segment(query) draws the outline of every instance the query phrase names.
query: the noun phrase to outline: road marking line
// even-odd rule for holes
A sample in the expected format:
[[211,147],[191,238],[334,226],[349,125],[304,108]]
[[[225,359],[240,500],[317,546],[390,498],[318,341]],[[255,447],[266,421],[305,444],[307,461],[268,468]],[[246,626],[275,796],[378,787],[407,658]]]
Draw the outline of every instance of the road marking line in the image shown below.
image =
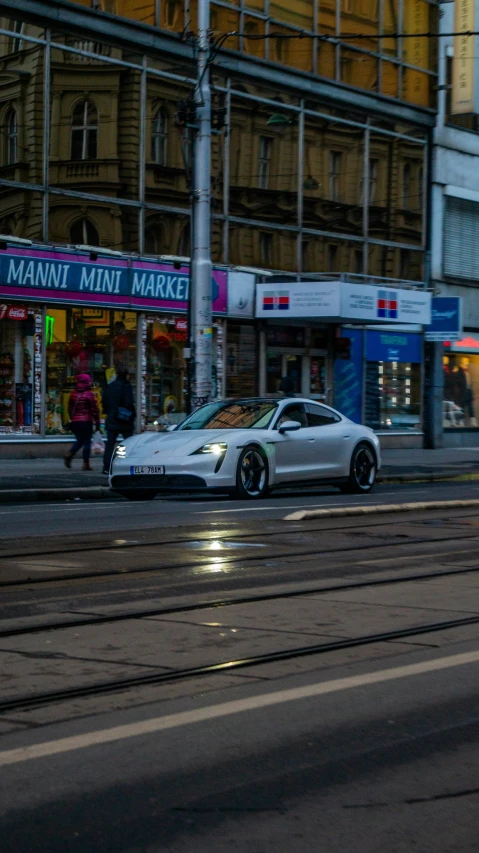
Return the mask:
[[346,515],[381,514],[417,511],[431,510],[475,508],[479,508],[479,499],[466,499],[464,500],[443,500],[424,502],[411,502],[399,504],[371,504],[353,505],[345,506],[341,509],[304,509],[293,513],[283,518],[283,520],[300,521],[311,518],[332,517]]
[[354,688],[368,686],[431,672],[436,672],[455,667],[479,662],[479,650],[441,658],[329,681],[223,703],[110,728],[0,752],[0,766],[6,766],[44,757],[48,757],[89,747],[101,745],[211,720],[294,701],[330,694]]
[[[272,511],[276,510],[281,511],[291,509],[295,509],[298,505],[292,505],[280,506],[272,504],[262,507],[253,507],[249,506],[245,507],[221,510],[212,510],[194,513],[197,514],[216,514],[240,512]],[[364,499],[356,504],[343,504],[345,502],[313,504],[308,506],[313,508],[318,507],[351,507],[364,505]]]

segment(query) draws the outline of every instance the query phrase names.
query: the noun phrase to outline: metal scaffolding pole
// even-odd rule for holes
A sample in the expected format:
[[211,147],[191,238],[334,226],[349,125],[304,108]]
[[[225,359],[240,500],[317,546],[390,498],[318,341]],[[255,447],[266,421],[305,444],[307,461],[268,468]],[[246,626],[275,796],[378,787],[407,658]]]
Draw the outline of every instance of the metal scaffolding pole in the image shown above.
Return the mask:
[[209,71],[209,0],[198,0],[198,44],[197,83],[195,95],[197,129],[193,130],[193,143],[192,242],[191,265],[191,331],[190,336],[192,351],[192,408],[194,409],[210,400],[212,388],[212,272],[211,249],[211,97]]

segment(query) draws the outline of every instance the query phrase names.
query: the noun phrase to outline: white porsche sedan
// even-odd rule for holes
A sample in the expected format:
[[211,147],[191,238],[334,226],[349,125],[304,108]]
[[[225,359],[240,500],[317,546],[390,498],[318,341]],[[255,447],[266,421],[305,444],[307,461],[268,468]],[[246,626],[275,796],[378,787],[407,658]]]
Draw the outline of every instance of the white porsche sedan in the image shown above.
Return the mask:
[[128,438],[116,446],[111,464],[109,481],[111,489],[132,500],[152,499],[162,490],[183,491],[207,490],[231,494],[243,499],[259,499],[278,486],[327,483],[337,485],[343,492],[366,493],[372,489],[381,462],[379,440],[372,430],[351,421],[330,407],[307,399],[295,398],[246,398],[208,403],[189,416],[171,432],[161,433],[148,432]]

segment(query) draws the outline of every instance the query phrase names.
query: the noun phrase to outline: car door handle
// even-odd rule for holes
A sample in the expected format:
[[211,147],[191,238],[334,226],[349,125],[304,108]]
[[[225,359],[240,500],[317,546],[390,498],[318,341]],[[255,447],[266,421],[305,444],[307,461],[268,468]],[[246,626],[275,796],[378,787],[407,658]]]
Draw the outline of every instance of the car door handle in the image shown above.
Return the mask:
[[308,438],[309,443],[310,442],[314,442],[315,440],[315,438]]
[[350,435],[343,435],[343,439],[349,439],[350,437]]

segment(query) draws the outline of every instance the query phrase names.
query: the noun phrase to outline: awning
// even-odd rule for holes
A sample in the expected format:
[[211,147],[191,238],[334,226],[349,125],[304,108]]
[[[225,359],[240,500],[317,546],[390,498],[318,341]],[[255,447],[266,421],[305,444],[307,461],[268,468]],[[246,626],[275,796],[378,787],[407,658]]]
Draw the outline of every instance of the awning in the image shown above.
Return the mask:
[[275,283],[261,283],[256,285],[256,318],[278,318],[287,323],[288,319],[305,318],[311,319],[318,318],[338,322],[361,322],[385,324],[405,323],[420,324],[429,324],[431,320],[431,294],[423,290],[404,289],[331,280],[333,281],[319,281]]

